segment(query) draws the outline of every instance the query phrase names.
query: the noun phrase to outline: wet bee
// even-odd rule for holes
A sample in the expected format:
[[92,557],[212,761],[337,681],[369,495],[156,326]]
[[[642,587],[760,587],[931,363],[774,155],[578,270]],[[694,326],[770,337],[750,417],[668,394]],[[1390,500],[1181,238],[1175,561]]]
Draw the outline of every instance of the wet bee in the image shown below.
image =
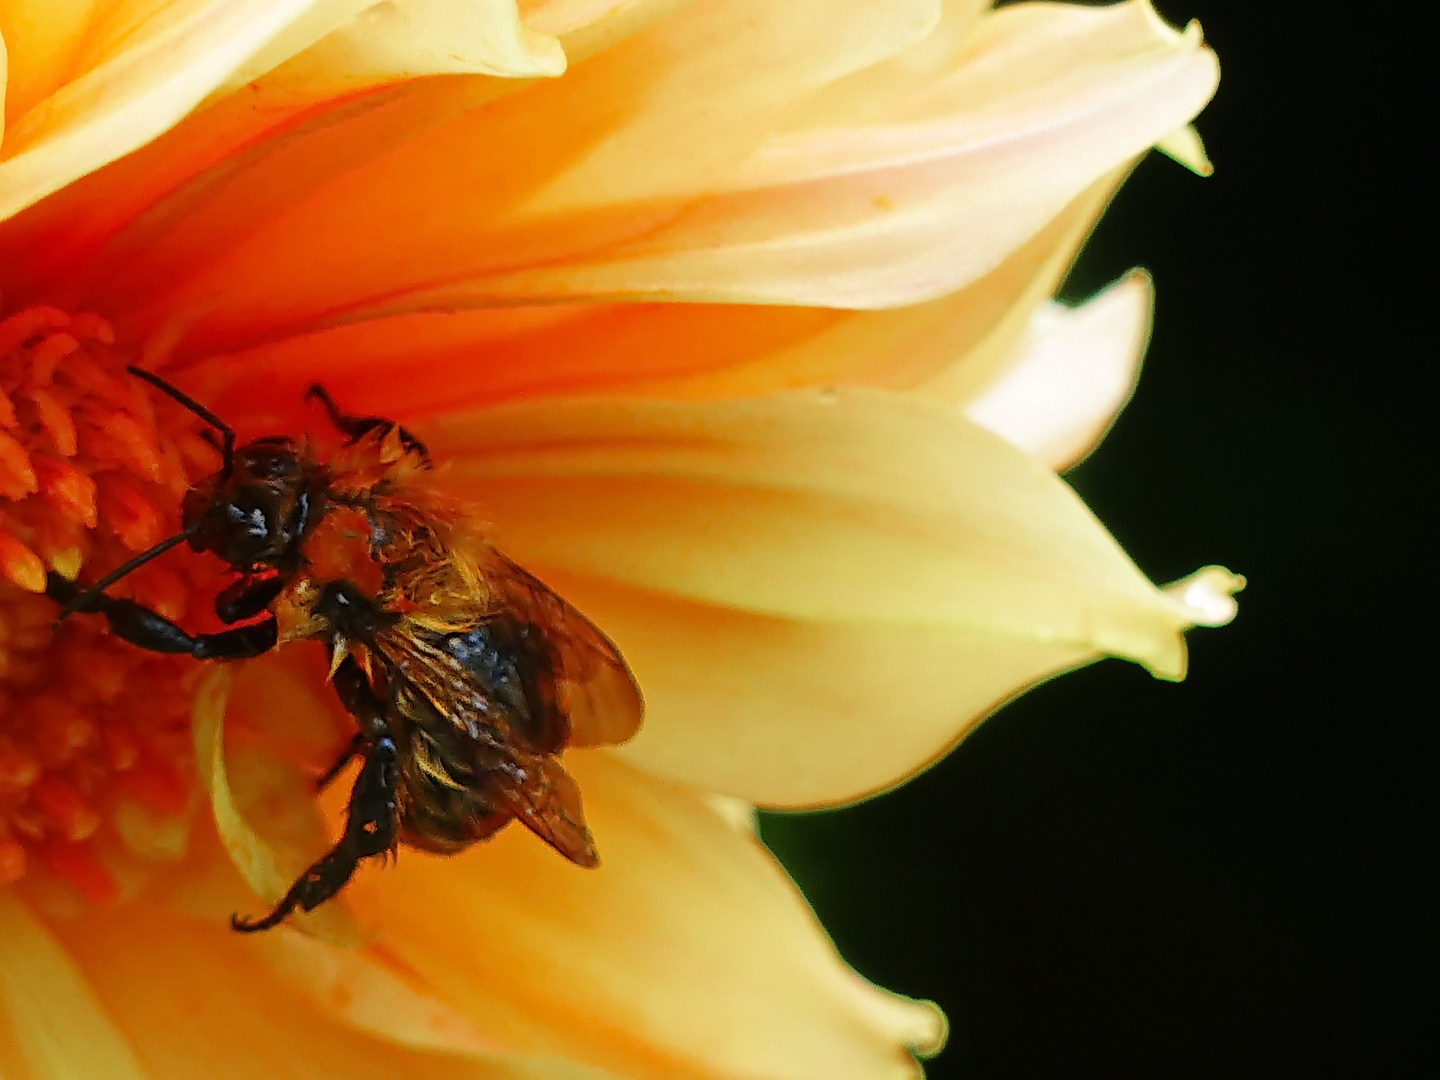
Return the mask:
[[[439,854],[454,852],[487,838],[514,818],[581,867],[598,865],[597,849],[583,819],[579,789],[556,757],[564,747],[622,743],[639,728],[643,710],[641,693],[616,646],[586,617],[486,541],[465,508],[450,503],[429,485],[432,463],[424,443],[392,420],[346,415],[318,385],[309,390],[346,441],[323,461],[306,444],[280,435],[237,444],[234,431],[204,406],[148,371],[130,369],[212,427],[222,456],[221,470],[193,486],[183,502],[181,530],[87,587],[51,573],[47,593],[62,606],[60,619],[82,612],[103,615],[114,634],[144,649],[219,661],[255,657],[289,641],[319,640],[329,651],[331,683],[357,727],[351,745],[320,781],[328,784],[355,756],[361,759],[341,838],[295,882],[271,912],[257,919],[231,918],[236,931],[265,930],[336,895],[364,859],[392,854],[399,842]],[[193,635],[155,611],[105,591],[123,576],[180,543],[220,558],[237,576],[215,599],[215,612],[229,630]]]

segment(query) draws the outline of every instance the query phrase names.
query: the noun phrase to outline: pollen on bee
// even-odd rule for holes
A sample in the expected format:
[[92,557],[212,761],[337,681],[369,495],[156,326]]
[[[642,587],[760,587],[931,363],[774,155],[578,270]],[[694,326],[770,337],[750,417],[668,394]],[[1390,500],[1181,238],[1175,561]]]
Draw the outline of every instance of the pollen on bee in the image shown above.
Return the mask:
[[[111,637],[100,620],[76,618],[55,629],[56,606],[44,595],[48,574],[89,581],[178,529],[180,496],[198,477],[216,468],[219,456],[200,436],[197,420],[181,408],[153,402],[126,372],[110,325],[98,316],[36,305],[0,318],[0,885],[43,868],[95,901],[116,896],[115,859],[124,856],[131,829],[117,827],[117,814],[140,803],[152,814],[181,816],[191,802],[189,661],[144,652]],[[185,616],[192,597],[213,592],[213,568],[183,557],[136,572],[115,589],[174,619]]]

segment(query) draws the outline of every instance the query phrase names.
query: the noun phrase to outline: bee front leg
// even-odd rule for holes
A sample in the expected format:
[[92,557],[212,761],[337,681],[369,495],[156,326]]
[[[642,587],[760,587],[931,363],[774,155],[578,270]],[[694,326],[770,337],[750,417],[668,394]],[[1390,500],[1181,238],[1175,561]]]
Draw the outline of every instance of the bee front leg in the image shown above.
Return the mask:
[[225,588],[217,596],[214,603],[214,610],[223,623],[232,624],[255,617],[270,606],[288,584],[288,579],[282,574],[264,577],[246,575]]
[[388,853],[396,842],[399,815],[396,787],[398,776],[397,754],[393,741],[387,737],[372,742],[350,797],[344,834],[331,851],[305,871],[270,913],[254,921],[232,914],[231,927],[238,932],[255,932],[276,926],[297,909],[308,912],[332,897],[348,882],[363,859]]
[[[278,627],[273,615],[257,622],[218,632],[192,635],[170,619],[136,602],[99,593],[88,600],[76,613],[101,613],[116,636],[141,648],[157,653],[189,655],[199,659],[237,660],[258,656],[274,648],[278,640]],[[81,593],[80,587],[52,572],[47,577],[47,596],[64,606]]]

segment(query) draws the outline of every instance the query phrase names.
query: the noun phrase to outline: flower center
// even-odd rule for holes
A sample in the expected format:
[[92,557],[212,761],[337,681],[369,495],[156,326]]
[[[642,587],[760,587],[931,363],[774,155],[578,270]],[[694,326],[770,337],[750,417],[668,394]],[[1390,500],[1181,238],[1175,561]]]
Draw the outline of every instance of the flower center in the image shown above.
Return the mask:
[[[215,469],[218,455],[202,438],[196,418],[156,396],[125,371],[108,324],[98,316],[33,306],[0,319],[0,883],[14,881],[41,866],[97,901],[115,897],[132,857],[180,856],[194,781],[189,725],[196,665],[185,659],[151,654],[110,636],[102,619],[81,614],[54,628],[57,606],[43,595],[48,573],[91,581],[178,529],[180,501],[193,480]],[[201,560],[171,553],[123,579],[112,588],[178,621],[196,598],[213,594],[213,571]]]

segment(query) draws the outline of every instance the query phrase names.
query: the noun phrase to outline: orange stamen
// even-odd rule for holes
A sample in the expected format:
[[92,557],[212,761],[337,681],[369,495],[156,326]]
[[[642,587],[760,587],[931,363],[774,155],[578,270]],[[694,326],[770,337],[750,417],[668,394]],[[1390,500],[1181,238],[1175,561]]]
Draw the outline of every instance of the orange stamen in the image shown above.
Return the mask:
[[[112,900],[119,890],[107,863],[123,850],[123,836],[111,820],[122,800],[134,797],[161,814],[181,815],[195,804],[189,732],[193,661],[147,653],[110,636],[102,619],[81,615],[54,629],[57,606],[44,595],[51,570],[69,580],[90,581],[179,528],[180,497],[195,480],[217,467],[217,454],[200,437],[198,420],[166,399],[158,400],[124,370],[110,326],[99,316],[36,306],[0,318],[0,885],[41,869],[66,880],[92,901]],[[195,618],[193,597],[213,591],[216,565],[177,551],[118,582],[112,593],[134,598],[171,618]]]

